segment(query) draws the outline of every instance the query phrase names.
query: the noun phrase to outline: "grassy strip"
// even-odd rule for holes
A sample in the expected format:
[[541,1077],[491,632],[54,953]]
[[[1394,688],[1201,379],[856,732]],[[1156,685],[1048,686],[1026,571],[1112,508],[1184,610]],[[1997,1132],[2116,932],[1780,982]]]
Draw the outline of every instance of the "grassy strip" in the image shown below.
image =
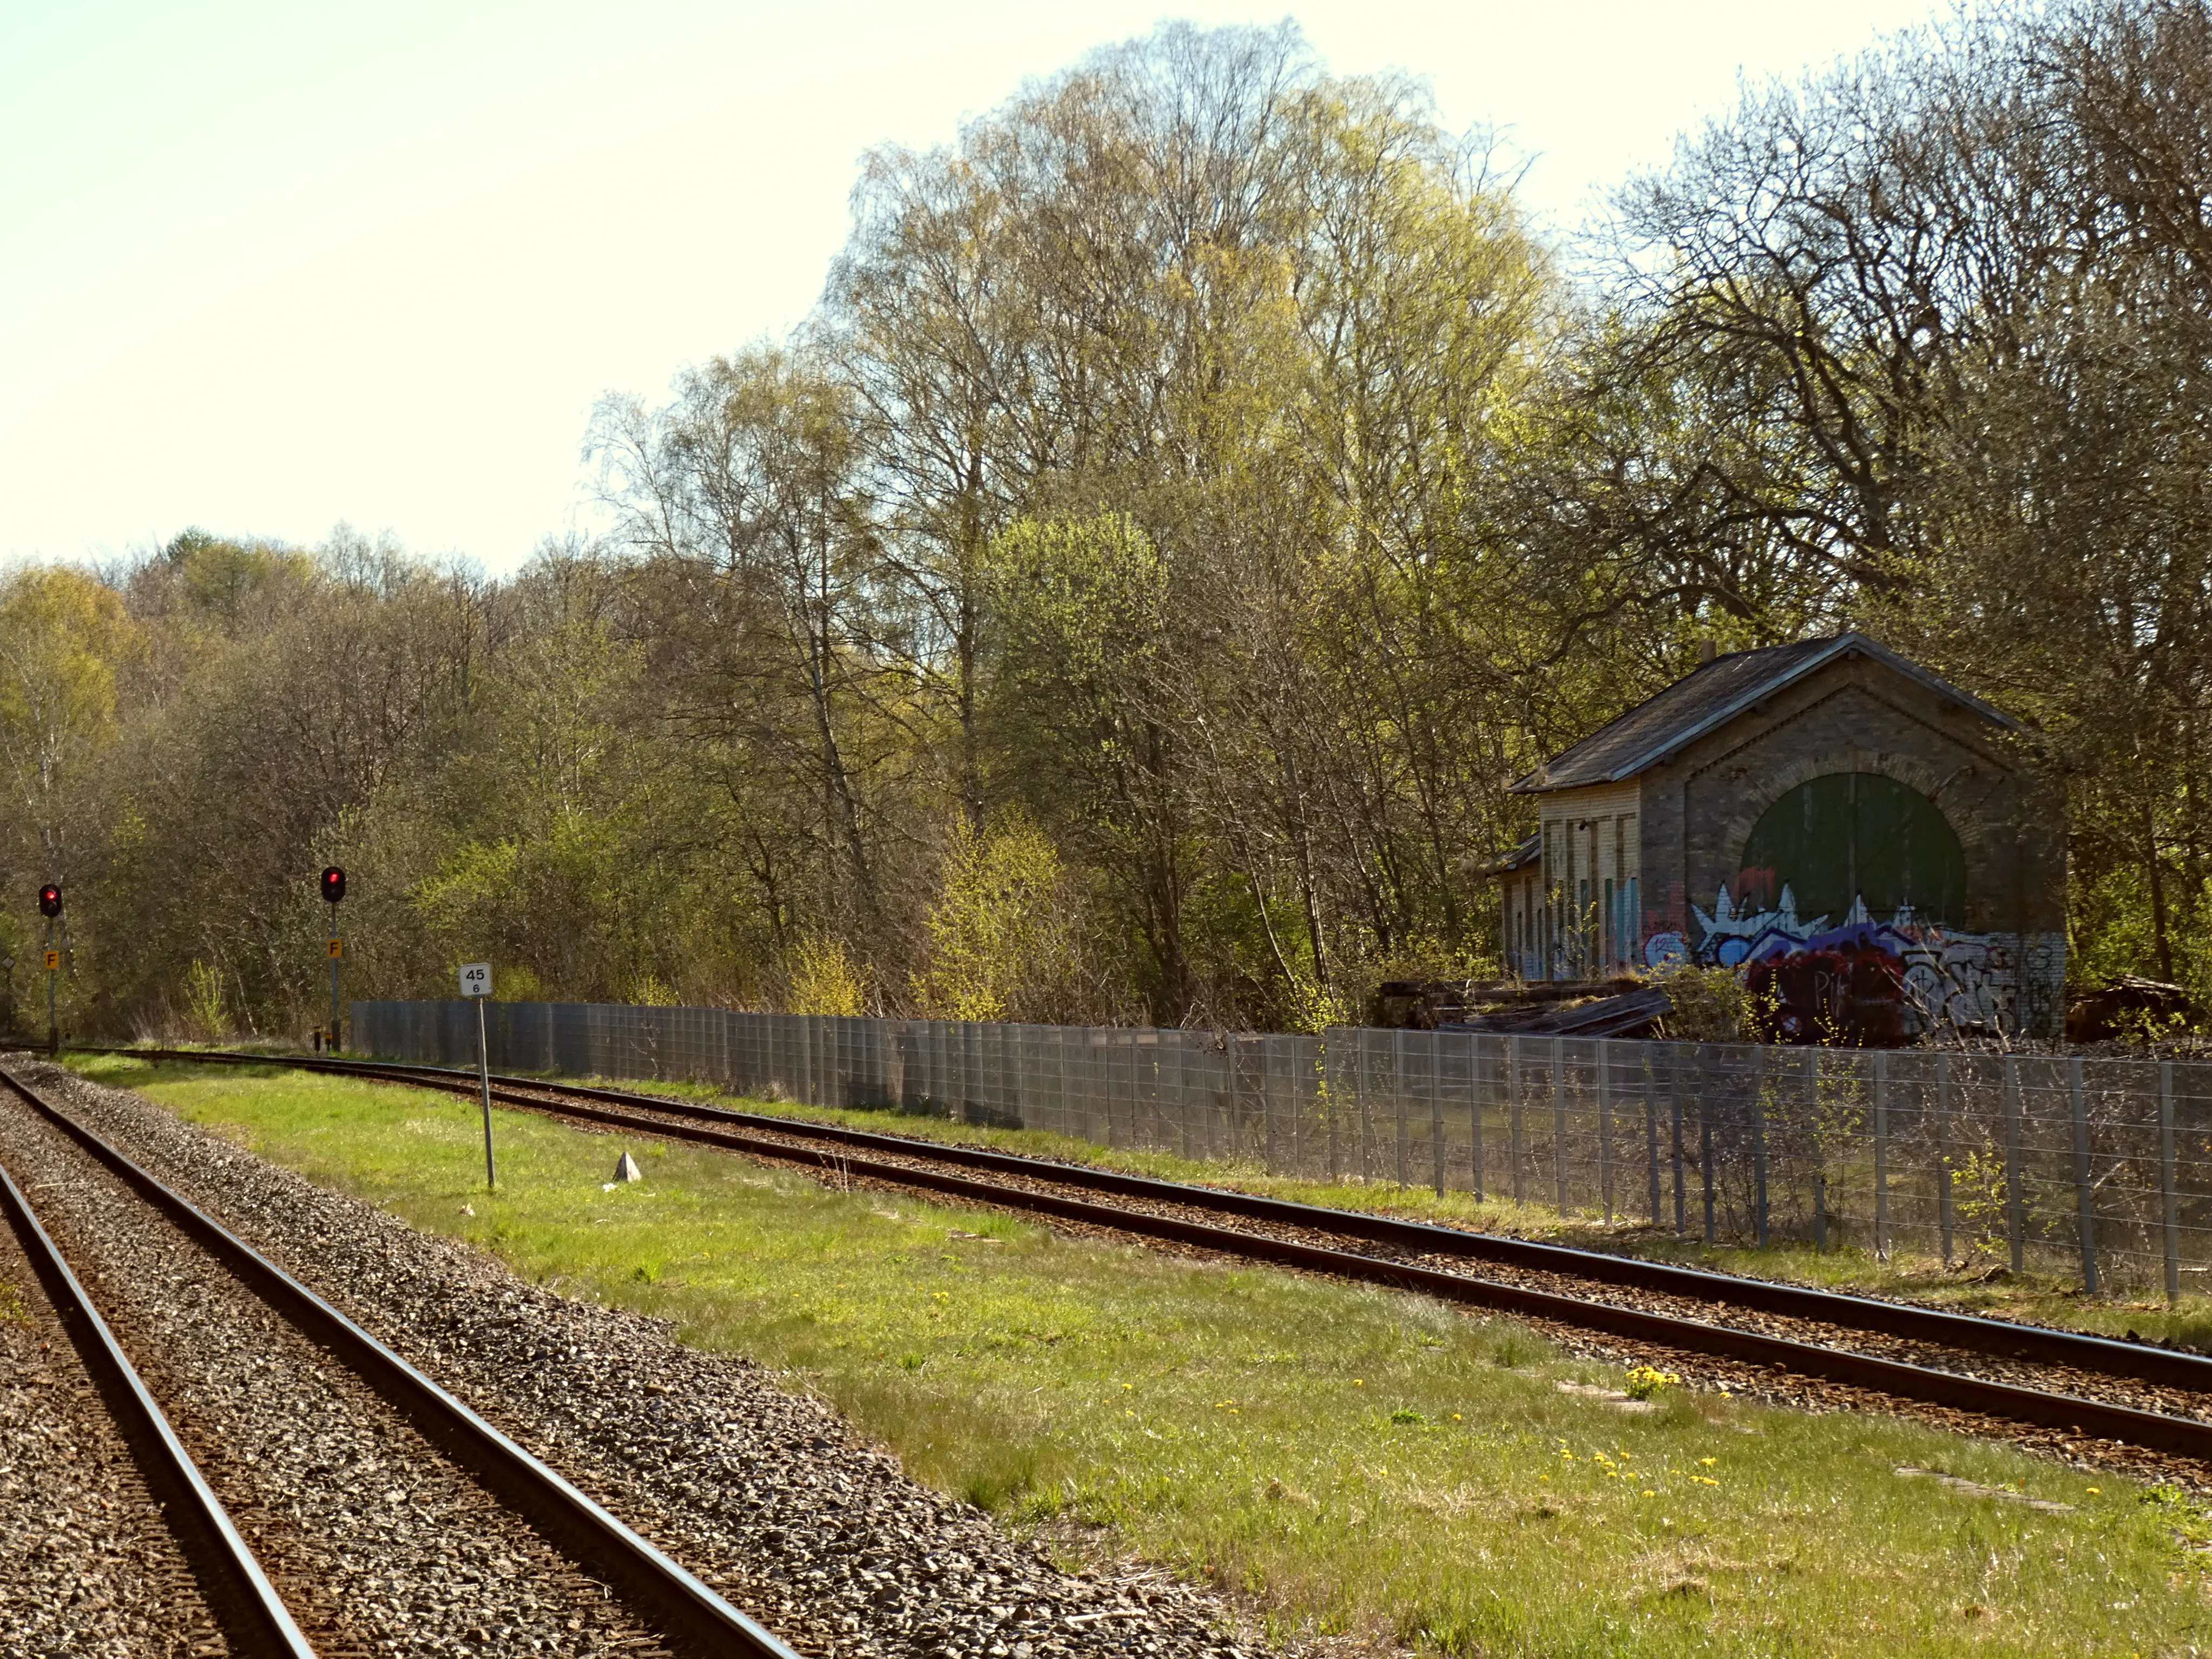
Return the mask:
[[2212,1352],[2212,1294],[2186,1293],[2172,1304],[2125,1291],[2093,1297],[2063,1275],[2011,1273],[1999,1257],[1981,1251],[1949,1267],[1933,1256],[1894,1250],[1886,1260],[1864,1249],[1847,1246],[1818,1253],[1809,1243],[1786,1240],[1765,1248],[1727,1239],[1711,1243],[1627,1219],[1608,1225],[1593,1215],[1561,1216],[1542,1206],[1382,1182],[1319,1182],[1271,1176],[1256,1163],[1188,1159],[1169,1152],[1110,1148],[1048,1131],[1002,1129],[905,1113],[844,1109],[732,1097],[708,1085],[594,1078],[605,1086],[708,1100],[761,1113],[1000,1149],[1171,1180],[1210,1184],[1328,1207],[1364,1210],[1809,1286],[1911,1300],[1952,1311],[2014,1319],[2112,1336],[2136,1335]]
[[2172,1304],[2126,1290],[2089,1297],[2070,1276],[2031,1271],[2015,1274],[1992,1249],[1976,1249],[1949,1267],[1934,1256],[1900,1249],[1885,1257],[1850,1244],[1819,1252],[1806,1242],[1780,1241],[1763,1249],[1746,1241],[1725,1238],[1713,1243],[1626,1218],[1608,1226],[1595,1215],[1561,1216],[1542,1206],[1355,1179],[1332,1182],[1275,1176],[1250,1161],[1188,1159],[1170,1152],[1116,1148],[1046,1131],[1004,1129],[907,1113],[837,1109],[736,1097],[707,1085],[597,1078],[578,1079],[617,1088],[700,1099],[770,1115],[991,1147],[1171,1180],[1210,1184],[1328,1207],[1364,1210],[1782,1282],[1912,1301],[1946,1310],[2022,1321],[2103,1335],[2171,1342],[2212,1353],[2212,1293],[2188,1292]]
[[[527,1114],[499,1112],[503,1190],[483,1194],[474,1108],[448,1097],[292,1071],[233,1071],[90,1057],[80,1070],[134,1088],[320,1181],[495,1252],[528,1276],[677,1320],[686,1341],[783,1367],[896,1450],[916,1475],[1023,1523],[1112,1528],[1111,1541],[1246,1591],[1283,1629],[1356,1632],[1452,1655],[2182,1653],[2201,1618],[2206,1581],[2190,1550],[2212,1523],[2179,1498],[2051,1467],[2009,1450],[1880,1418],[1802,1415],[1676,1389],[1641,1415],[1561,1385],[1620,1385],[1619,1374],[1563,1356],[1522,1328],[1391,1293],[1060,1238],[1017,1219],[850,1192],[703,1148],[633,1145],[648,1176],[641,1186],[606,1188],[619,1142]],[[1972,1486],[1898,1476],[1903,1466],[1941,1470]]]

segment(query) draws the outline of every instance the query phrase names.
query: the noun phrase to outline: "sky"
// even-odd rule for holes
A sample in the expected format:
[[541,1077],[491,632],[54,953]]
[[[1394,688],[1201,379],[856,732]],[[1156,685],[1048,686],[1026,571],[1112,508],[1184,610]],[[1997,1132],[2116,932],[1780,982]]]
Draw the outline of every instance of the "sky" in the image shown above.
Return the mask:
[[[582,441],[594,400],[609,391],[657,397],[683,366],[793,328],[815,302],[843,235],[859,157],[878,143],[933,147],[1036,79],[1173,15],[1206,24],[1278,21],[1279,5],[835,3],[771,7],[690,0],[454,0],[0,3],[0,560],[113,561],[161,544],[185,526],[313,545],[339,525],[502,574],[544,540],[592,522]],[[1672,4],[1325,0],[1291,12],[1334,73],[1405,70],[1425,78],[1449,125],[1495,127],[1528,163],[1522,200],[1543,222],[1571,229],[1633,170],[1664,164],[1677,135],[1733,106],[1740,78],[1796,77],[1933,15],[1927,0],[1841,0],[1829,6],[1685,0]]]

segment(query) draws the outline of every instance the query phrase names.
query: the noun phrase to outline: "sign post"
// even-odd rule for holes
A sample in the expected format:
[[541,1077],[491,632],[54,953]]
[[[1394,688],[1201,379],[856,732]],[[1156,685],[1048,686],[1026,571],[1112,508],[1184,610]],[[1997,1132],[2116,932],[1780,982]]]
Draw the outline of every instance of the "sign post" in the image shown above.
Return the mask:
[[479,1042],[479,1069],[488,1191],[496,1189],[488,1063],[488,1042],[484,1003],[492,994],[492,975],[489,963],[463,963],[458,971],[462,995],[477,1002]]

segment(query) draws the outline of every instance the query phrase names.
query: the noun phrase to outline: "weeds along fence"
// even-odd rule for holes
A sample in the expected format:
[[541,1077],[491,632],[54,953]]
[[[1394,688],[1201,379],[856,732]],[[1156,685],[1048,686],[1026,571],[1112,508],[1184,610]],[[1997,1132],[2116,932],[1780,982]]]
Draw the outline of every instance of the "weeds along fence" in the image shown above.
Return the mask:
[[[1809,1242],[2075,1275],[2087,1289],[2211,1287],[2212,1063],[1912,1051],[1867,1051],[1348,1029],[1304,1036],[765,1014],[699,1008],[493,1003],[486,1008],[491,1064],[502,1070],[712,1083],[744,1094],[1054,1132],[1108,1146],[1240,1161],[1285,1178],[1431,1187],[1715,1240]],[[473,1065],[477,1012],[467,1002],[356,1002],[355,1046],[384,1058]]]

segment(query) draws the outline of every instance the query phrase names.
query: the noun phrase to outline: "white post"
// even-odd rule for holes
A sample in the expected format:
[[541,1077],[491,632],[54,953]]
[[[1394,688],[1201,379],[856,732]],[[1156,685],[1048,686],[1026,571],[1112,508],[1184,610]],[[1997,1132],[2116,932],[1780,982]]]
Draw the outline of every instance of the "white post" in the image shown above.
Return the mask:
[[495,1190],[495,1173],[488,1066],[488,1044],[483,997],[476,998],[478,1017],[479,1037],[479,1066],[487,1183],[488,1190]]
[[2158,1083],[2165,1282],[2168,1302],[2177,1301],[2179,1292],[2179,1237],[2175,1160],[2172,1061],[2159,1061]]
[[479,1073],[488,1190],[496,1190],[488,1061],[488,1042],[484,1003],[492,993],[491,970],[489,963],[464,963],[458,971],[463,995],[477,1002],[479,1043]]

